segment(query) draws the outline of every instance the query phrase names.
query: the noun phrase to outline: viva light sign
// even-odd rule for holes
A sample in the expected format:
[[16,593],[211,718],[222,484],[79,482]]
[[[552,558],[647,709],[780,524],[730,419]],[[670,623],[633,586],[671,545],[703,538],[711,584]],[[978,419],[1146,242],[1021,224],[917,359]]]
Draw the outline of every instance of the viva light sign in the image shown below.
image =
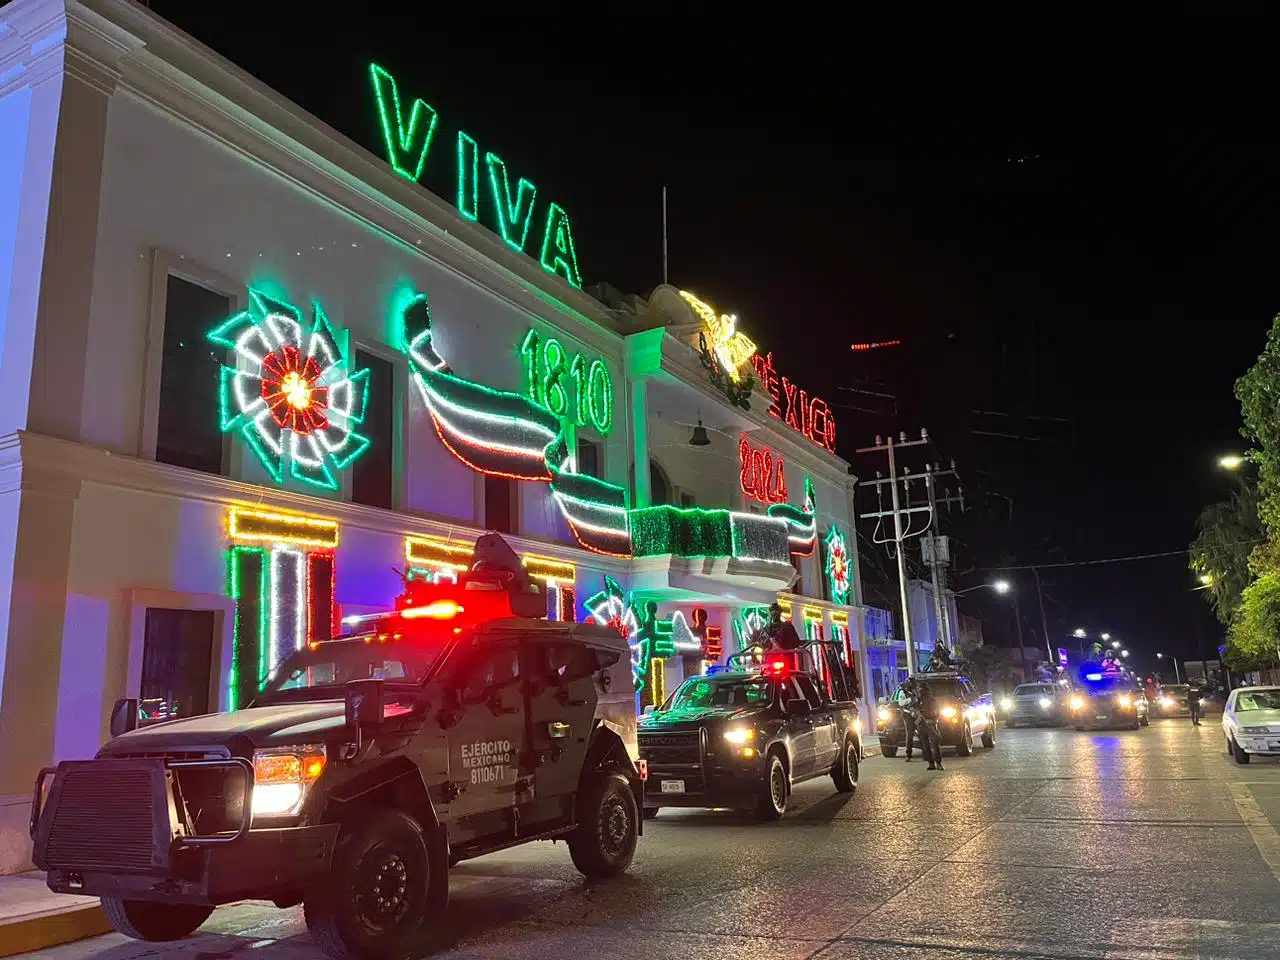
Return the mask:
[[[526,253],[534,217],[537,187],[524,177],[513,184],[504,161],[491,150],[482,155],[476,140],[459,130],[456,143],[456,207],[464,218],[477,222],[483,209],[486,221],[514,251]],[[370,72],[388,160],[394,171],[415,183],[422,179],[438,122],[438,113],[421,99],[404,102],[390,73],[376,64],[371,64]],[[539,259],[543,268],[566,279],[574,288],[582,288],[569,217],[557,203],[548,202],[543,219]]]

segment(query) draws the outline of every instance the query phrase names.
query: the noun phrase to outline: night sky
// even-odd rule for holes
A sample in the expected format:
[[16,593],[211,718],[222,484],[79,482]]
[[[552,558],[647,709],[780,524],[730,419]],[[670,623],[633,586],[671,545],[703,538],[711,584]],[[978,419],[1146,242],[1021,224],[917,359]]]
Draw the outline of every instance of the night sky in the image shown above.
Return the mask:
[[[669,188],[670,280],[731,311],[783,370],[838,406],[840,452],[866,477],[881,464],[853,453],[881,432],[929,428],[933,460],[957,460],[969,513],[943,519],[955,539],[960,587],[979,584],[992,566],[1089,561],[1186,549],[1199,507],[1227,493],[1230,482],[1213,464],[1219,453],[1242,448],[1232,384],[1257,355],[1280,304],[1280,146],[1272,146],[1274,109],[1258,98],[1274,86],[1274,53],[1248,19],[975,21],[890,28],[832,24],[830,39],[808,27],[790,37],[727,36],[719,19],[605,21],[587,26],[529,19],[505,30],[480,17],[453,27],[421,5],[362,23],[320,15],[318,4],[275,3],[279,25],[263,24],[262,4],[152,0],[153,9],[380,156],[367,64],[375,59],[394,74],[404,97],[422,96],[441,116],[429,164],[445,171],[436,191],[450,199],[453,131],[464,129],[571,215],[583,278],[645,295],[662,279],[661,187]],[[1046,616],[1055,646],[1077,625],[1122,637],[1144,664],[1159,649],[1193,657],[1222,640],[1182,555],[1042,570]],[[976,591],[960,603],[987,620],[987,639],[1005,643],[1015,636],[1011,600]],[[1014,575],[1027,644],[1042,643],[1034,579],[1028,570]],[[891,562],[859,537],[869,590]],[[850,343],[899,338],[902,347],[854,354]],[[890,402],[841,388],[894,395]]]

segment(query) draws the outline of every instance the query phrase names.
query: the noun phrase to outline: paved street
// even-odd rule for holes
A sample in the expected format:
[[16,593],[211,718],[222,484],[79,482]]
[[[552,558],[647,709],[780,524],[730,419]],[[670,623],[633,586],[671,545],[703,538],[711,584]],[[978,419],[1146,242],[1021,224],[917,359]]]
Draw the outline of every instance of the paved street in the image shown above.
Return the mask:
[[[538,845],[460,865],[453,874],[453,912],[441,927],[435,956],[452,958],[740,958],[955,960],[962,958],[1274,958],[1280,938],[1280,762],[1260,761],[1238,768],[1227,759],[1216,716],[1196,731],[1184,720],[1157,721],[1144,731],[1088,734],[1059,730],[1001,730],[995,751],[948,761],[945,774],[929,774],[919,761],[868,759],[855,797],[836,795],[827,780],[800,788],[798,808],[781,823],[766,826],[723,813],[665,812],[649,825],[630,875],[610,884],[588,885],[575,873],[563,846]],[[200,937],[175,945],[142,945],[112,935],[30,956],[108,960],[143,957],[292,959],[318,957],[303,928],[300,911],[245,904],[217,911]]]

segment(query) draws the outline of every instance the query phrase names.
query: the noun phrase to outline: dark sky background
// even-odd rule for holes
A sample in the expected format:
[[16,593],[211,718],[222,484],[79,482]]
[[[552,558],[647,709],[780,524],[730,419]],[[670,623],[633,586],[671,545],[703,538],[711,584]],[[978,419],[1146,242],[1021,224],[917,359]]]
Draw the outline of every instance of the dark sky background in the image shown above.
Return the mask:
[[[1242,447],[1232,383],[1256,358],[1280,301],[1280,147],[1275,146],[1274,53],[1255,19],[957,21],[894,26],[833,25],[830,39],[809,25],[766,37],[726,35],[724,20],[443,20],[427,5],[337,21],[314,4],[273,3],[277,24],[265,23],[262,3],[152,0],[152,8],[352,138],[381,154],[367,66],[374,59],[394,73],[404,97],[422,96],[442,118],[428,166],[445,171],[437,191],[449,199],[454,131],[464,129],[571,214],[583,278],[645,295],[661,280],[661,187],[669,188],[670,279],[738,317],[783,370],[839,409],[839,450],[863,477],[883,465],[853,452],[885,431],[930,429],[932,459],[957,460],[969,513],[945,520],[955,539],[960,587],[982,583],[985,567],[1073,562],[1185,550],[1198,509],[1229,490],[1214,458]],[[1055,646],[1077,626],[1112,632],[1154,669],[1154,651],[1215,651],[1221,634],[1181,555],[1042,569],[1046,617]],[[1013,602],[979,590],[960,601],[998,643],[1014,637]],[[1026,570],[1013,575],[1027,644],[1043,642],[1034,578]],[[892,563],[860,537],[868,587]],[[899,338],[901,347],[853,354],[850,343]],[[841,388],[893,394],[894,403]]]

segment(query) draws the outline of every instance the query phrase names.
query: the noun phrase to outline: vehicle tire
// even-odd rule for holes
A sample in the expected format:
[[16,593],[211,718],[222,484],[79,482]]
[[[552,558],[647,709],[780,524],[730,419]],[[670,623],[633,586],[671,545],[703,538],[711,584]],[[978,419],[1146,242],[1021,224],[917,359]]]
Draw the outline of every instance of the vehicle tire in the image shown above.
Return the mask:
[[995,745],[995,722],[989,722],[981,738],[982,746],[986,749],[993,749]]
[[580,793],[578,804],[578,827],[566,838],[573,863],[584,876],[595,879],[614,877],[624,872],[633,860],[639,832],[639,814],[631,788],[625,777],[615,773],[603,773],[595,776]]
[[1140,722],[1137,718],[1129,725],[1128,729],[1136,731],[1140,729]]
[[390,809],[374,809],[351,818],[339,834],[328,879],[304,899],[305,924],[322,952],[334,960],[400,960],[414,955],[427,914],[431,881],[431,858],[420,824],[405,813]]
[[846,737],[840,757],[833,768],[832,777],[837,791],[844,793],[852,793],[856,791],[858,784],[858,774],[860,751],[857,741],[852,737]]
[[898,752],[898,747],[896,746],[882,744],[880,748],[882,756],[886,758],[895,758]]
[[1244,765],[1250,763],[1250,755],[1240,747],[1233,737],[1229,739],[1229,745],[1234,762],[1239,765]]
[[183,939],[195,932],[210,916],[214,908],[210,906],[146,902],[107,897],[101,897],[101,906],[108,921],[115,930],[133,939],[154,942],[165,942]]
[[779,752],[773,751],[768,754],[766,765],[766,777],[757,801],[757,815],[761,820],[770,821],[779,820],[785,814],[790,786],[786,766]]
[[967,757],[971,755],[973,748],[973,739],[971,729],[966,722],[962,732],[961,740],[956,747],[956,755],[959,757]]
[[643,818],[646,820],[651,820],[656,818],[660,811],[661,807],[645,807],[643,811]]
[[1148,716],[1144,716],[1139,719],[1140,726],[1144,727],[1149,726],[1150,721]]

